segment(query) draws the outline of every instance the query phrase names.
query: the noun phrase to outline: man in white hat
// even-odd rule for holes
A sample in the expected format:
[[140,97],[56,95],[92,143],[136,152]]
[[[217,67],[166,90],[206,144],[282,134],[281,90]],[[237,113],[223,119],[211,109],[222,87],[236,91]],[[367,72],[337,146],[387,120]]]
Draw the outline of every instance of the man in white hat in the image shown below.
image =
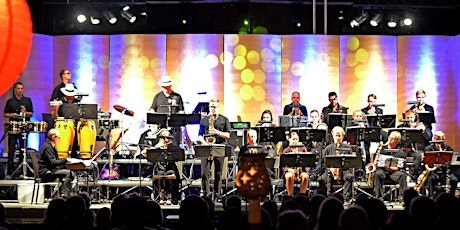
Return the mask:
[[[61,83],[54,88],[50,101],[57,101],[61,99],[61,98],[65,96],[61,90],[62,87],[63,89],[66,85],[67,84],[71,83],[72,75],[69,69],[65,68],[60,71],[60,74],[59,74],[62,81]],[[78,103],[81,99],[81,97],[73,99],[76,100],[77,100]],[[73,86],[76,88],[78,87]]]
[[[73,84],[70,83],[65,85],[66,86],[60,89],[60,90],[63,95],[64,95],[60,100],[63,104],[67,103],[68,104],[76,103],[79,101],[78,100],[75,96],[79,94],[79,92]],[[63,111],[62,106],[61,108],[59,104],[53,105],[53,109],[51,113],[53,119],[55,119],[58,117],[62,117],[63,115]]]
[[155,112],[164,113],[183,113],[184,111],[183,101],[181,95],[173,91],[170,86],[175,83],[170,76],[162,76],[160,80],[156,83],[162,87],[162,91],[156,94],[153,101],[150,109]]

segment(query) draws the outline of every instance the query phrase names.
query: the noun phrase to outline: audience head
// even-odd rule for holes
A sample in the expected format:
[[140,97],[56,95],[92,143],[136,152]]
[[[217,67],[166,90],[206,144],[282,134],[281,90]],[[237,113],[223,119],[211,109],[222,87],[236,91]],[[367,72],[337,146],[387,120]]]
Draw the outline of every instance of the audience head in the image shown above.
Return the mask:
[[286,210],[282,212],[279,214],[277,223],[276,228],[278,230],[282,230],[286,229],[293,230],[301,230],[305,229],[308,225],[307,217],[303,211],[296,209],[294,210]]
[[341,230],[366,230],[370,229],[370,226],[368,221],[368,217],[365,210],[359,206],[352,206],[342,211],[341,216],[340,214],[338,229]]

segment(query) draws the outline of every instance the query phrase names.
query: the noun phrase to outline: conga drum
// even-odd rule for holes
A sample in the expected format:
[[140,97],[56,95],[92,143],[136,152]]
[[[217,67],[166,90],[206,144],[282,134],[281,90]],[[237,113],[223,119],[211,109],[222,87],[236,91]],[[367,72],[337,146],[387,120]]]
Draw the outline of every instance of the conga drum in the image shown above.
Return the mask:
[[83,159],[91,159],[93,155],[96,141],[97,130],[96,129],[96,124],[94,120],[87,119],[83,119],[83,120],[78,121],[77,128],[77,133],[78,143],[80,147],[80,158]]
[[66,158],[70,157],[75,136],[75,125],[73,120],[71,119],[57,119],[55,122],[55,127],[60,133],[60,140],[56,146],[56,149],[58,153],[58,157],[61,158]]

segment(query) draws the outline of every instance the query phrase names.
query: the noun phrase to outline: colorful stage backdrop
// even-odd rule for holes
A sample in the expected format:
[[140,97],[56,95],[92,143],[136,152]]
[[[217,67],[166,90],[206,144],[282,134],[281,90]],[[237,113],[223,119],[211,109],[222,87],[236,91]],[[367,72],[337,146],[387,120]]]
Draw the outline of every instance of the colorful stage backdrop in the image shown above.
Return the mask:
[[[291,91],[301,92],[301,103],[307,106],[308,111],[315,109],[320,110],[328,104],[327,92],[336,91],[342,104],[350,108],[349,112],[365,107],[368,93],[376,93],[378,102],[385,104],[384,114],[397,114],[398,120],[408,107],[407,102],[415,99],[415,90],[425,89],[427,103],[434,106],[437,123],[433,130],[443,130],[447,136],[446,143],[460,150],[459,126],[460,122],[459,90],[460,84],[460,36],[340,36],[318,35],[228,35],[210,34],[176,35],[91,35],[53,36],[35,34],[29,60],[19,80],[25,84],[25,95],[32,98],[35,110],[32,121],[43,121],[42,114],[50,112],[49,100],[53,87],[61,82],[58,73],[63,68],[70,68],[73,75],[73,81],[82,92],[88,94],[81,103],[94,103],[99,105],[100,110],[112,113],[113,118],[122,120],[123,125],[128,129],[125,141],[137,143],[141,133],[148,128],[146,124],[146,115],[154,96],[160,89],[156,82],[164,75],[171,75],[176,82],[172,87],[184,97],[186,113],[191,113],[198,102],[206,101],[212,97],[218,97],[221,101],[220,112],[236,122],[238,116],[254,125],[258,121],[263,110],[269,109],[276,115],[281,114],[283,105],[290,103]],[[28,143],[30,148],[38,149],[44,138],[44,133],[30,133]],[[122,105],[135,112],[134,117],[126,117],[113,109],[113,105]],[[186,128],[192,139],[196,138],[198,129],[195,124]],[[0,97],[3,106],[12,95],[12,89]],[[6,139],[0,147],[6,148]]]

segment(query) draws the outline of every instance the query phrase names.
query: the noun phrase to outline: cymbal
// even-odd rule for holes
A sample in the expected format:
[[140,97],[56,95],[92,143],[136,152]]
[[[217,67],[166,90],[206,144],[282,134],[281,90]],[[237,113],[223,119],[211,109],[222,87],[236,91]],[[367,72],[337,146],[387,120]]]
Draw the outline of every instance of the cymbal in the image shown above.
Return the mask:
[[131,116],[135,115],[133,114],[135,113],[131,110],[128,110],[127,108],[120,105],[114,105],[113,108],[119,112],[126,115]]

